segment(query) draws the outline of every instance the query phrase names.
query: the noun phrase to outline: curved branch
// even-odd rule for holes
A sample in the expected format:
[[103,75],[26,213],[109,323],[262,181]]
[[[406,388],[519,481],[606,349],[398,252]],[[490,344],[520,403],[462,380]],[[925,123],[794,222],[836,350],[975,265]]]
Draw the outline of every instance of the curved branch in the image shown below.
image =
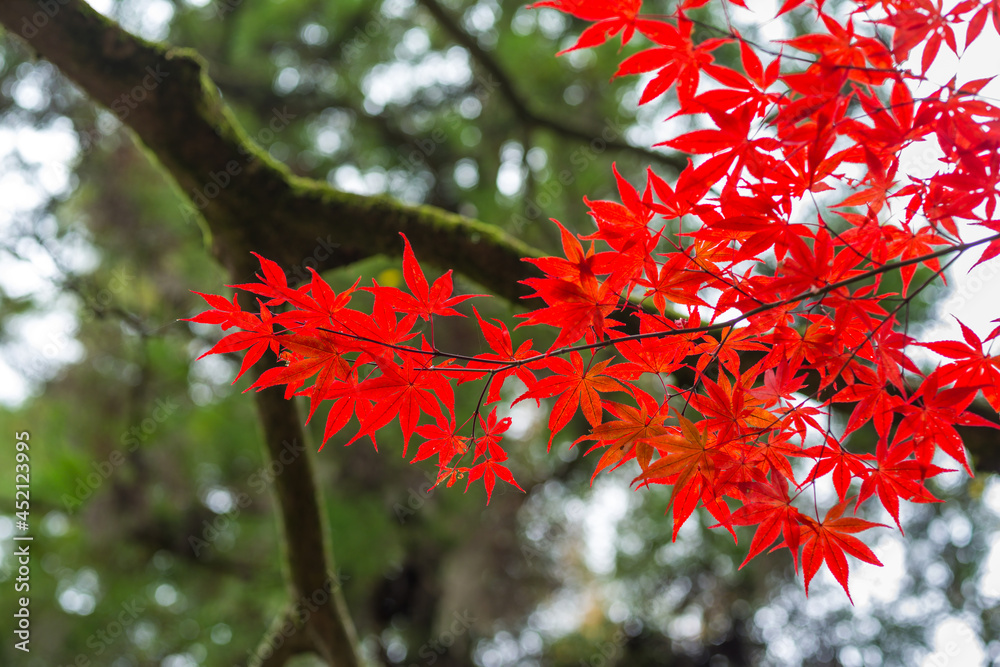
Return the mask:
[[[552,116],[536,112],[529,103],[518,91],[513,80],[494,57],[481,46],[475,37],[464,30],[455,18],[436,0],[418,0],[456,42],[468,51],[472,57],[495,82],[500,93],[507,101],[518,118],[526,125],[543,128],[577,141],[589,142],[600,136],[600,132],[591,131],[565,123]],[[678,155],[670,155],[630,144],[621,140],[604,141],[610,149],[621,152],[630,152],[644,159],[660,163],[679,171],[687,166],[687,159]]]
[[[338,191],[321,182],[295,177],[249,138],[206,73],[205,63],[195,52],[151,43],[132,35],[79,0],[67,0],[43,27],[35,28],[30,19],[39,9],[31,0],[11,0],[0,3],[0,22],[59,68],[97,102],[109,108],[140,137],[194,205],[180,211],[186,218],[206,220],[215,255],[233,273],[238,263],[253,250],[266,250],[271,258],[305,278],[304,264],[320,269],[342,265],[377,254],[401,255],[400,232],[408,234],[415,251],[425,261],[457,270],[500,296],[516,299],[529,291],[517,282],[538,273],[521,259],[542,254],[493,226],[432,207],[406,205],[386,197],[371,197]],[[274,109],[267,130],[277,136],[295,117],[285,109]]]

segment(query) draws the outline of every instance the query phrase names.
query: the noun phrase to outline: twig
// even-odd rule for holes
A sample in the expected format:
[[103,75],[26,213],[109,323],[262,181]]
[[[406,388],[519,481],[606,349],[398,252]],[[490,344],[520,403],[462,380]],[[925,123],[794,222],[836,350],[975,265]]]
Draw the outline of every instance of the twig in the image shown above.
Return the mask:
[[[527,99],[520,94],[511,78],[496,59],[480,45],[477,39],[462,28],[456,19],[435,0],[418,0],[438,22],[472,57],[497,82],[499,92],[508,103],[518,118],[524,124],[549,130],[564,137],[584,142],[590,142],[600,136],[599,132],[567,124],[553,116],[538,112],[533,109]],[[679,171],[687,167],[687,159],[681,156],[665,154],[649,149],[632,145],[622,140],[604,140],[608,148],[620,152],[629,152],[648,160],[663,164]]]

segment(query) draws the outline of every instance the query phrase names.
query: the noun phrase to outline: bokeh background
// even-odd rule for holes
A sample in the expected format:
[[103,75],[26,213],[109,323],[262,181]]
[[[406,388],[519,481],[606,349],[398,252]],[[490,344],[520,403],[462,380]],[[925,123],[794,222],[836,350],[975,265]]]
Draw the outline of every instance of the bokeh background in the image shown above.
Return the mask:
[[[231,386],[239,362],[219,356],[196,361],[221,335],[215,328],[180,322],[203,308],[191,290],[222,292],[226,274],[212,260],[192,207],[122,122],[123,113],[97,107],[47,62],[34,59],[18,38],[5,33],[0,40],[0,489],[0,627],[7,627],[14,609],[13,432],[32,433],[32,654],[16,652],[9,632],[0,644],[0,664],[35,666],[90,664],[116,667],[242,665],[285,599],[281,545],[269,488],[278,470],[266,465],[246,380]],[[343,589],[368,657],[393,665],[578,666],[890,665],[932,667],[1000,664],[1000,486],[992,472],[942,476],[932,487],[947,503],[903,507],[904,537],[886,529],[872,540],[884,569],[852,562],[853,608],[827,572],[816,580],[807,600],[786,552],[737,569],[746,552],[697,513],[672,543],[664,489],[631,492],[626,469],[589,483],[594,463],[561,440],[546,454],[546,414],[519,405],[511,435],[512,468],[527,493],[500,487],[487,509],[482,492],[440,489],[427,493],[432,467],[407,464],[391,428],[380,440],[379,454],[366,441],[342,448],[350,434],[338,434],[315,459]],[[435,205],[500,226],[551,252],[559,248],[550,216],[579,231],[589,229],[582,198],[614,198],[611,164],[636,183],[649,165],[669,177],[677,161],[647,148],[670,133],[661,121],[677,108],[670,103],[637,109],[640,80],[610,80],[619,60],[638,47],[611,45],[554,58],[583,27],[553,10],[530,10],[513,1],[104,0],[90,4],[138,35],[196,49],[249,135],[293,171],[349,191]],[[984,299],[998,284],[995,267],[986,266],[933,293],[914,314],[914,326],[941,326],[947,311],[984,318]],[[393,285],[402,281],[397,259],[373,259],[326,275],[338,291],[361,277]],[[734,10],[745,35],[771,40],[807,29],[804,11],[763,25]],[[478,301],[482,313],[509,319],[517,307],[496,298]],[[435,335],[464,345],[475,329],[457,323]],[[318,448],[319,419],[307,443],[294,443],[295,455]],[[915,172],[934,158],[920,151],[911,155]],[[672,4],[648,1],[645,11],[668,13]],[[459,290],[482,291],[458,278]],[[459,409],[474,409],[474,391]],[[294,665],[320,664],[303,656]]]

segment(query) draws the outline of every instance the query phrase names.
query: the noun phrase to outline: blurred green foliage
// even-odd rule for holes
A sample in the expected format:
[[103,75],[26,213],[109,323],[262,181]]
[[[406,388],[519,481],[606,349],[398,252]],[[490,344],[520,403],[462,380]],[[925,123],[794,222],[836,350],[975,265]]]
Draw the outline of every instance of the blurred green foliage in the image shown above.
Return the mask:
[[[243,664],[285,600],[280,542],[268,483],[278,473],[264,463],[247,379],[230,386],[239,364],[234,359],[195,359],[221,336],[214,328],[180,322],[203,308],[191,290],[218,292],[225,279],[179,191],[113,115],[92,105],[48,64],[32,60],[18,39],[6,35],[0,43],[0,147],[37,130],[71,146],[69,161],[33,161],[9,146],[2,161],[42,203],[11,205],[0,229],[0,338],[4,361],[25,383],[26,395],[0,412],[7,458],[13,431],[31,432],[31,654],[16,653],[9,632],[0,646],[0,663],[19,665],[189,666]],[[997,528],[997,507],[977,498],[997,483],[950,487],[948,509],[925,506],[912,511],[897,595],[853,610],[821,580],[807,603],[786,557],[762,558],[738,571],[745,549],[700,518],[671,543],[664,490],[629,491],[626,470],[589,485],[593,463],[563,442],[546,455],[545,413],[522,409],[512,468],[528,493],[500,489],[487,509],[483,493],[441,488],[428,493],[430,466],[407,465],[397,434],[380,435],[377,455],[368,441],[342,448],[349,435],[337,434],[315,458],[333,545],[349,606],[370,660],[405,665],[867,665],[914,665],[931,645],[930,628],[945,617],[962,618],[975,629],[989,660],[999,655],[1000,620],[980,582]],[[442,2],[451,26],[411,0],[373,2],[117,0],[108,12],[133,32],[196,49],[249,135],[295,172],[346,189],[439,206],[498,225],[547,250],[558,248],[552,216],[578,232],[589,229],[583,198],[614,198],[611,164],[636,184],[651,161],[646,152],[608,148],[608,141],[649,146],[670,107],[636,110],[637,83],[610,77],[635,44],[555,56],[582,28],[554,10],[530,10],[514,1]],[[359,278],[399,282],[398,261],[379,257],[326,275],[338,292]],[[0,618],[11,619],[16,566],[6,539],[0,569]],[[441,347],[477,351],[474,327],[450,322],[435,331]],[[1,533],[12,534],[12,465],[0,464]],[[461,45],[461,29],[510,81],[503,82]],[[480,298],[480,313],[510,321],[516,305]],[[322,431],[322,409],[310,425],[311,441],[290,446],[314,456]],[[458,410],[472,413],[478,391],[462,391]],[[291,122],[275,133],[268,125],[278,114]],[[648,12],[668,13],[671,4],[651,1]],[[458,278],[461,292],[482,291]]]

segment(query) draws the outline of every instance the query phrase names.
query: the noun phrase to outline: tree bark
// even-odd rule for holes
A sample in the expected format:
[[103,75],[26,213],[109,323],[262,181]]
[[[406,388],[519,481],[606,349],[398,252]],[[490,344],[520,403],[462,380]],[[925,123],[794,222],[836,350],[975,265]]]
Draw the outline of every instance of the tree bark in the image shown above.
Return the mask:
[[[296,177],[251,140],[206,74],[204,62],[195,52],[152,43],[132,35],[79,0],[62,0],[58,10],[43,23],[33,21],[40,8],[31,0],[5,0],[0,3],[0,22],[60,69],[95,101],[108,108],[133,130],[191,203],[180,213],[204,221],[212,252],[236,282],[247,282],[254,270],[250,251],[262,251],[299,278],[306,263],[318,270],[340,266],[377,254],[400,255],[403,246],[397,234],[405,232],[420,259],[458,271],[498,295],[514,301],[528,292],[519,282],[538,273],[521,259],[542,254],[493,226],[432,207],[406,205],[388,198],[343,193],[321,182]],[[275,485],[283,526],[292,607],[278,619],[301,623],[310,638],[309,646],[332,665],[354,666],[360,663],[354,629],[341,596],[325,534],[325,524],[308,451],[284,465]],[[302,422],[292,402],[284,400],[279,390],[268,390],[257,394],[257,405],[263,427],[266,450],[272,462],[281,462],[288,442],[305,443]],[[1000,472],[1000,451],[992,431],[959,427],[979,471]],[[304,619],[294,616],[296,605],[326,589],[329,597]],[[290,120],[287,110],[275,109],[268,129],[278,133]],[[304,648],[297,639],[284,650]]]
[[[192,203],[180,212],[188,218],[204,217],[214,254],[232,275],[249,251],[266,249],[269,257],[301,276],[305,261],[318,270],[344,265],[376,254],[401,255],[403,245],[397,234],[406,233],[418,257],[441,267],[452,268],[504,298],[517,299],[529,291],[517,282],[538,273],[521,259],[542,254],[494,226],[428,206],[410,206],[382,196],[366,196],[338,191],[322,182],[296,177],[251,140],[207,75],[204,61],[193,51],[151,43],[129,33],[79,0],[68,0],[39,28],[30,23],[39,6],[29,0],[6,0],[0,4],[0,22],[57,67],[95,101],[108,108],[136,133]],[[278,134],[292,119],[288,110],[275,108],[267,129]]]

